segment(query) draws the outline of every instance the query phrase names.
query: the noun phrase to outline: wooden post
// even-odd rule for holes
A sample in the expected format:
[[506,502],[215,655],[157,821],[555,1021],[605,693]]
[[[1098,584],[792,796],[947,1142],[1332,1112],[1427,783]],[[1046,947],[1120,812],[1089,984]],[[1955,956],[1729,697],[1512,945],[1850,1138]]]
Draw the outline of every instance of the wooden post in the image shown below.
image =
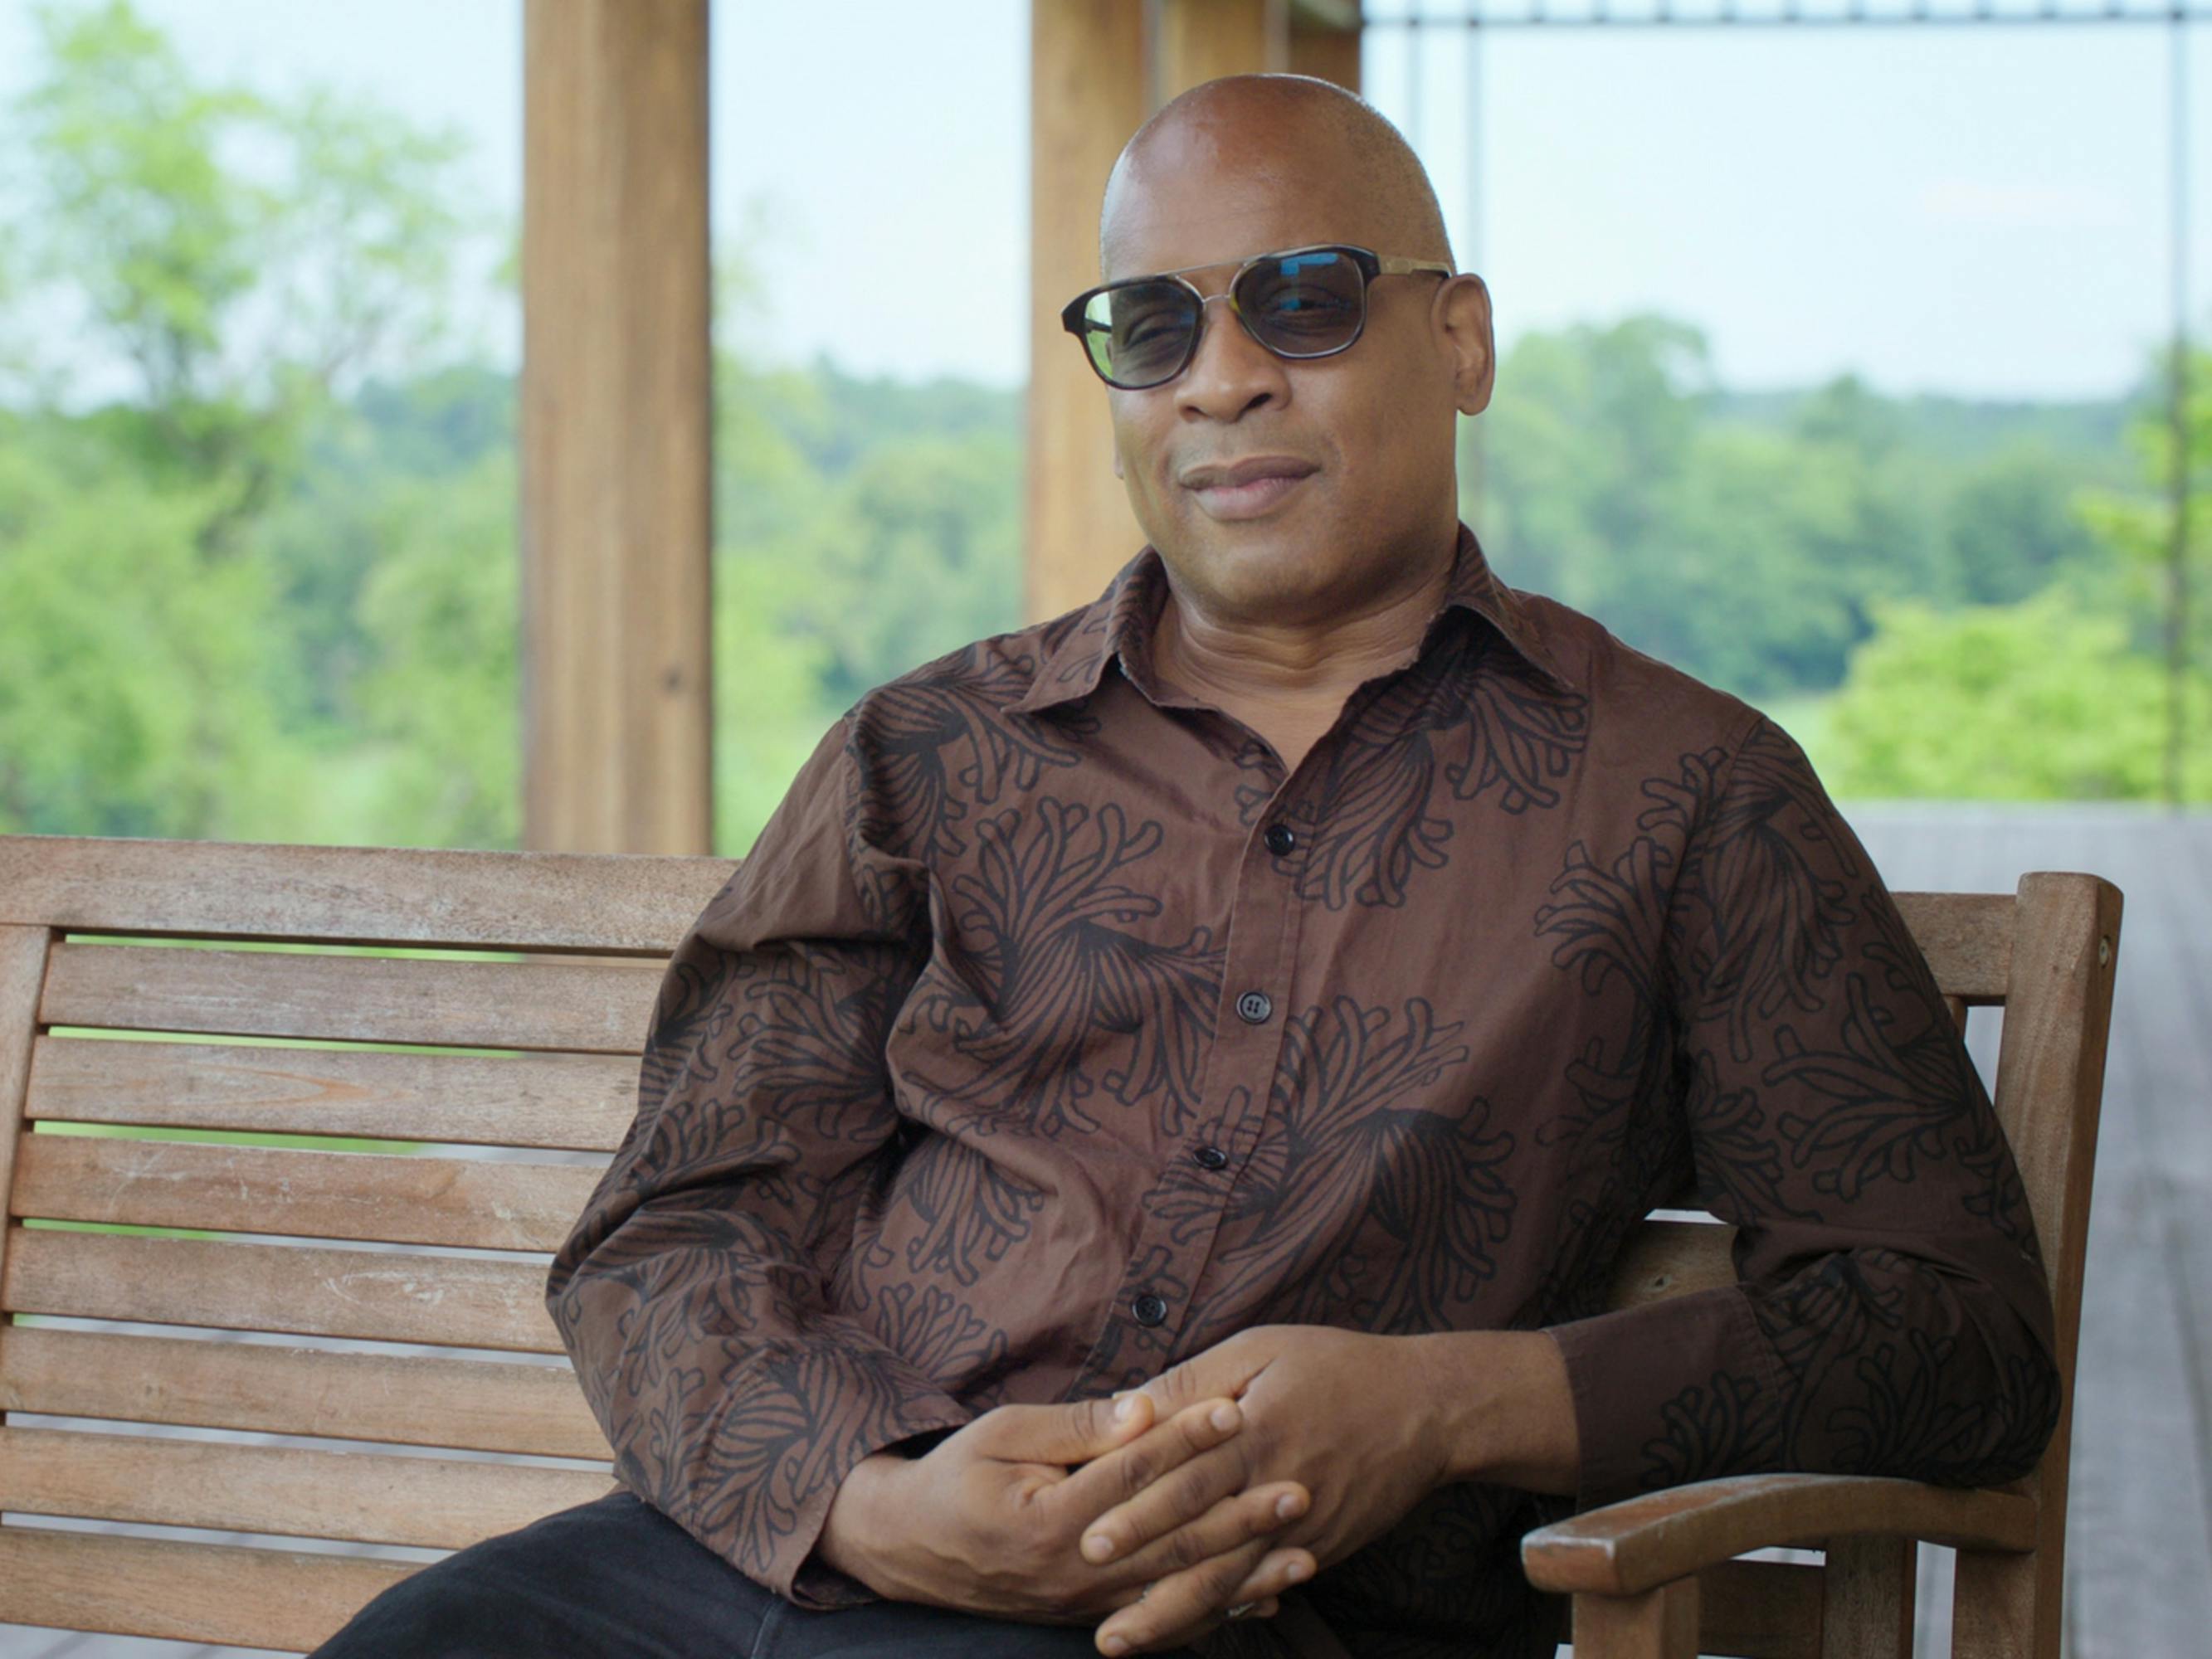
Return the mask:
[[1357,93],[1361,86],[1360,0],[1300,0],[1292,5],[1289,40],[1289,67],[1292,72],[1326,79]]
[[1286,70],[1290,66],[1291,19],[1289,0],[1166,0],[1162,9],[1153,88],[1157,102],[1163,103],[1206,81],[1234,74]]
[[1052,616],[1091,600],[1144,542],[1111,465],[1112,441],[1105,389],[1082,360],[1078,344],[1063,330],[1057,313],[1067,299],[1098,281],[1097,224],[1103,185],[1121,148],[1149,112],[1145,0],[1032,0],[1030,375],[1027,412],[1026,605],[1031,619]]
[[711,380],[708,177],[708,0],[529,0],[526,20],[526,181],[522,270],[525,347],[521,406],[526,846],[537,850],[702,854],[711,851]]

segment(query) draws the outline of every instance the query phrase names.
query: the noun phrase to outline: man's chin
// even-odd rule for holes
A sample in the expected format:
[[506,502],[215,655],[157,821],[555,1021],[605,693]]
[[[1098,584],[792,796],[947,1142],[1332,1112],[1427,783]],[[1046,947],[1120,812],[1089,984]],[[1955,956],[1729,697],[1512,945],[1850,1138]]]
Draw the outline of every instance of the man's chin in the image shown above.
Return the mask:
[[1248,522],[1228,526],[1204,524],[1183,527],[1186,534],[1175,548],[1160,546],[1163,560],[1187,585],[1194,584],[1218,603],[1250,616],[1285,610],[1303,614],[1316,599],[1339,586],[1344,573],[1334,568],[1331,556],[1345,550],[1341,539],[1308,529]]

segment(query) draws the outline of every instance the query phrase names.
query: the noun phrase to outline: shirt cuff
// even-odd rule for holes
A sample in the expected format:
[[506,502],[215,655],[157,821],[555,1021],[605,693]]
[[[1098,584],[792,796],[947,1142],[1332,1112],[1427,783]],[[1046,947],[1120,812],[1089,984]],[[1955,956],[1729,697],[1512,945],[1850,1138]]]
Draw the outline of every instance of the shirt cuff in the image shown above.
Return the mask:
[[[801,1608],[846,1608],[880,1599],[867,1585],[813,1555],[839,1487],[862,1461],[934,1429],[957,1429],[976,1415],[952,1398],[926,1385],[915,1373],[914,1391],[902,1396],[896,1418],[878,1421],[871,1431],[821,1437],[807,1459],[807,1493],[790,1514],[790,1523],[736,1563],[747,1577]],[[740,1413],[734,1411],[719,1425],[719,1433],[744,1435]],[[763,1466],[759,1476],[765,1483],[785,1477],[782,1470]]]
[[1576,1506],[1583,1510],[1645,1491],[1717,1476],[1772,1469],[1781,1460],[1784,1379],[1741,1287],[1728,1285],[1548,1328],[1565,1358],[1581,1452]]
[[814,1553],[836,1489],[856,1464],[878,1452],[896,1451],[915,1458],[921,1455],[949,1431],[963,1425],[974,1416],[947,1399],[945,1403],[955,1415],[860,1451],[844,1462],[833,1481],[827,1482],[818,1501],[803,1510],[800,1526],[790,1545],[799,1554],[786,1579],[780,1559],[776,1565],[775,1579],[765,1585],[802,1607],[827,1610],[857,1606],[883,1599],[862,1582],[821,1560]]

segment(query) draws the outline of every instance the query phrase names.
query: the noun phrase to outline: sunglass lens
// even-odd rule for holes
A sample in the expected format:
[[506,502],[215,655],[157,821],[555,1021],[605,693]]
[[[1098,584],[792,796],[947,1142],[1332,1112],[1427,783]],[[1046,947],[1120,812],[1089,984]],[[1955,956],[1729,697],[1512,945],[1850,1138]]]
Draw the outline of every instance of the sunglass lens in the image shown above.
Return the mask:
[[1239,313],[1260,341],[1287,357],[1321,356],[1343,349],[1357,337],[1364,322],[1364,284],[1362,270],[1350,256],[1329,249],[1281,256],[1248,270],[1237,289]]
[[1086,308],[1085,339],[1099,373],[1110,382],[1127,388],[1155,385],[1172,376],[1182,364],[1197,323],[1199,307],[1189,290],[1173,282],[1140,282],[1111,289],[1092,297]]

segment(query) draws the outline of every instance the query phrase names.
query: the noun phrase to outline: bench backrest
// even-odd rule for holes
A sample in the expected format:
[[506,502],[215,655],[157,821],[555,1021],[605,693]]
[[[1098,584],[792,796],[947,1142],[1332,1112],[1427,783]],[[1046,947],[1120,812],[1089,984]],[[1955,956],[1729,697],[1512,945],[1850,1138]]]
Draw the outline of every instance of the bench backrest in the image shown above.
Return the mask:
[[[131,1524],[137,1534],[0,1524],[0,1621],[296,1650],[314,1648],[365,1601],[418,1564],[287,1547],[291,1539],[452,1550],[609,1490],[608,1454],[543,1305],[544,1268],[634,1115],[637,1060],[664,960],[734,866],[713,859],[289,847],[0,836],[0,1512]],[[2083,1005],[2080,953],[2117,942],[2118,892],[2094,876],[2030,874],[2015,896],[1899,894],[1899,905],[1954,1006],[2008,1003],[1996,1093],[2051,1264],[2069,1384],[2109,975]],[[1729,1281],[1725,1229],[1655,1221],[1622,1266],[1623,1303]],[[2041,1478],[2046,1506],[2063,1525],[2064,1427]],[[160,1528],[252,1534],[252,1542],[198,1542]],[[1717,1651],[1790,1651],[1753,1632]],[[1759,1585],[1762,1609],[1802,1595]],[[131,1425],[218,1431],[190,1438]]]

